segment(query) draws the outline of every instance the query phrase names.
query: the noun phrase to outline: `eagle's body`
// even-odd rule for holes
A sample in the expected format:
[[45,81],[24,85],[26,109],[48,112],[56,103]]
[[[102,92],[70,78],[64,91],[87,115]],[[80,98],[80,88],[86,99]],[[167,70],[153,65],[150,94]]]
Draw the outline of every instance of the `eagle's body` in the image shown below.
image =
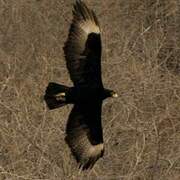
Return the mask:
[[104,151],[103,138],[101,119],[101,112],[103,100],[109,97],[117,97],[117,95],[114,91],[104,88],[101,76],[101,50],[102,52],[100,29],[98,21],[93,11],[87,8],[87,7],[82,1],[78,0],[74,6],[72,23],[69,32],[68,38],[65,44],[64,49],[66,64],[70,77],[74,84],[73,88],[54,83],[49,83],[44,97],[49,109],[54,109],[67,104],[74,104],[74,106],[69,116],[69,117],[66,129],[66,137],[65,139],[77,161],[78,161],[83,169],[92,168],[95,162],[102,156]]
[[73,87],[69,88],[69,89],[66,94],[66,102],[72,104],[76,104],[89,103],[93,102],[94,103],[96,101],[102,101],[108,97],[109,97],[109,90],[102,88],[94,88],[82,87],[80,88],[76,87]]

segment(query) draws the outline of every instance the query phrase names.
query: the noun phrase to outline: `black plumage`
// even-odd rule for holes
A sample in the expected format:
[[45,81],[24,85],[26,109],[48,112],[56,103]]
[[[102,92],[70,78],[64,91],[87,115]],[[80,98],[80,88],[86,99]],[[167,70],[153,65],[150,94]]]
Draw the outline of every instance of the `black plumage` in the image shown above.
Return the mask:
[[66,129],[66,137],[65,139],[77,161],[79,162],[81,167],[84,169],[92,168],[94,164],[99,158],[103,156],[104,150],[101,117],[102,101],[108,97],[117,97],[117,95],[114,91],[104,88],[103,85],[101,75],[101,50],[102,52],[100,29],[98,21],[93,11],[88,8],[82,1],[78,0],[74,6],[72,23],[70,27],[68,38],[64,46],[66,65],[74,85],[72,88],[54,83],[49,83],[44,97],[49,109],[54,109],[70,103],[74,105],[69,117]]

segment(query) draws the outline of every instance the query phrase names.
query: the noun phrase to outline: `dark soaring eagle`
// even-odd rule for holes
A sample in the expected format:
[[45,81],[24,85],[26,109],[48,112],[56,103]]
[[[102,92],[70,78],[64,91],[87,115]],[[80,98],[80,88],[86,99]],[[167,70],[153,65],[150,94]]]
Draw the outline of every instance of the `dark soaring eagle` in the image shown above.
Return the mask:
[[54,109],[67,104],[75,104],[69,116],[66,129],[66,137],[65,139],[73,154],[82,169],[92,168],[96,161],[103,156],[104,150],[101,118],[102,102],[108,97],[117,97],[117,95],[114,91],[104,88],[103,85],[101,75],[101,33],[98,21],[94,12],[88,8],[81,0],[77,0],[74,6],[72,23],[70,27],[68,38],[65,44],[64,49],[66,63],[72,82],[73,80],[74,87],[69,87],[51,82],[48,84],[44,98],[49,109]]

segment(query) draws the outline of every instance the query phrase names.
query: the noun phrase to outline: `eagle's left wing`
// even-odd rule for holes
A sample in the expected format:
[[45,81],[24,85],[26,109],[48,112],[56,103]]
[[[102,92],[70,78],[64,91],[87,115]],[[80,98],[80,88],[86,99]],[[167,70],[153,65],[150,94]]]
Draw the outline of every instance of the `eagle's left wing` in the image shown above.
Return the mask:
[[70,148],[77,161],[79,162],[81,167],[84,169],[92,168],[96,161],[101,157],[102,157],[104,151],[103,138],[102,128],[101,121],[101,109],[102,103],[101,101],[93,104],[87,104],[79,105],[75,104],[69,116],[69,117],[66,130],[66,141]]

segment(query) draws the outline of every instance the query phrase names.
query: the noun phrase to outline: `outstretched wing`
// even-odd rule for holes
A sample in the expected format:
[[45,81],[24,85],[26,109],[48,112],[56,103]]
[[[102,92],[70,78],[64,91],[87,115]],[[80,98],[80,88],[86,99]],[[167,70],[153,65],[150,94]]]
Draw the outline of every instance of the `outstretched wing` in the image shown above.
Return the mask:
[[82,1],[78,0],[74,6],[72,23],[70,28],[68,38],[65,44],[64,49],[66,64],[69,71],[71,80],[73,81],[74,85],[85,85],[93,87],[102,86],[101,73],[101,44],[100,29],[98,21],[93,11],[87,8],[87,7]]
[[92,168],[95,163],[99,158],[103,156],[104,149],[103,140],[101,121],[101,110],[102,102],[97,102],[99,103],[93,104],[79,105],[75,104],[69,116],[69,117],[66,130],[66,141],[70,148],[77,161],[80,163],[80,168],[81,166],[83,170],[84,169]]

